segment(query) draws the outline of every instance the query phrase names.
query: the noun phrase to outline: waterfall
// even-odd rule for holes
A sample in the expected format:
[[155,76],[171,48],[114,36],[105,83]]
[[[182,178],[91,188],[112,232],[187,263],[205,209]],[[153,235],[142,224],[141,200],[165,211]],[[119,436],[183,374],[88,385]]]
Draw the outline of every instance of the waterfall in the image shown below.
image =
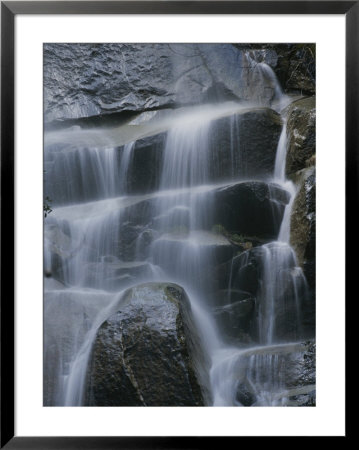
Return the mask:
[[[85,136],[86,130],[66,130],[54,137],[45,142],[46,190],[56,203],[45,223],[45,274],[57,280],[57,284],[47,282],[45,290],[45,397],[47,405],[66,406],[84,405],[84,394],[89,357],[98,328],[120,306],[125,290],[139,283],[150,281],[179,283],[187,292],[203,347],[211,362],[208,388],[212,395],[211,405],[269,405],[286,404],[285,386],[279,375],[287,353],[295,348],[301,337],[301,303],[306,290],[306,282],[289,242],[291,208],[295,194],[293,185],[285,179],[286,135],[285,117],[277,148],[275,165],[268,189],[273,207],[273,223],[283,207],[278,197],[278,186],[291,197],[284,213],[278,238],[257,246],[257,262],[260,279],[254,308],[256,321],[252,328],[258,342],[248,343],[228,342],[223,336],[210,299],[217,287],[215,277],[210,275],[214,266],[229,262],[229,285],[223,297],[225,304],[219,307],[220,312],[251,303],[252,299],[242,285],[234,287],[237,273],[248,264],[250,248],[242,252],[241,265],[236,265],[239,249],[232,236],[218,227],[216,209],[221,187],[229,189],[246,180],[246,161],[242,153],[246,148],[241,136],[238,115],[257,111],[256,107],[245,104],[212,104],[203,109],[195,107],[151,125],[157,131],[166,132],[158,189],[134,196],[128,193],[128,183],[136,151],[136,138],[118,143],[114,137],[121,131],[96,130],[94,146]],[[218,154],[221,149],[214,146],[213,125],[225,117],[229,118],[228,169],[222,178],[212,179],[222,161]],[[252,73],[263,93],[268,86],[272,89],[271,100],[282,108],[288,101],[269,66],[259,62]],[[135,125],[138,139],[151,134],[141,124]],[[67,143],[71,136],[78,136],[78,143]],[[269,98],[258,100],[261,105],[266,105]],[[54,324],[56,315],[60,318],[55,331]],[[240,299],[232,303],[232,295],[238,295]],[[247,59],[252,68],[254,63],[248,54]],[[69,320],[67,316],[72,310],[74,319]]]

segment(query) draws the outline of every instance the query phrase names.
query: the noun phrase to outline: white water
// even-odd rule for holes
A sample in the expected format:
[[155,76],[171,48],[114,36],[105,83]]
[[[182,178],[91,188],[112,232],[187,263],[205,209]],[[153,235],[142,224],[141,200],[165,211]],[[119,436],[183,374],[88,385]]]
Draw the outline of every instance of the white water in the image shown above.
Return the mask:
[[[278,241],[263,245],[261,258],[262,286],[258,295],[258,339],[261,344],[244,350],[242,346],[229,345],[220,334],[208,303],[208,297],[213,286],[203,281],[203,276],[214,264],[218,248],[231,246],[226,238],[202,229],[212,214],[214,185],[210,185],[210,172],[216,162],[210,157],[208,137],[214,119],[248,111],[249,106],[228,103],[184,110],[163,121],[129,126],[110,131],[70,129],[46,135],[45,162],[52,174],[48,183],[51,194],[63,206],[55,208],[45,222],[45,270],[61,280],[63,288],[59,290],[49,283],[45,295],[45,366],[49,373],[45,388],[47,405],[83,406],[87,364],[97,329],[120,305],[123,291],[130,286],[147,281],[177,282],[184,287],[190,299],[194,316],[202,342],[203,350],[211,357],[210,387],[213,405],[241,405],[237,398],[237,386],[245,378],[256,398],[255,405],[274,405],[286,403],[282,381],[276,376],[280,362],[276,355],[293,347],[292,343],[280,344],[278,311],[286,307],[285,301],[294,302],[294,322],[296,337],[300,337],[300,298],[303,294],[305,279],[296,266],[295,255],[289,244],[290,210],[294,196],[291,185],[285,180],[286,134],[285,124],[279,140],[273,180],[291,192],[292,198],[284,216]],[[159,192],[140,196],[126,196],[126,187],[136,139],[168,129]],[[148,221],[157,229],[150,245],[145,246],[147,231],[143,229],[136,235],[136,226],[131,226],[131,208],[145,208],[146,201],[151,203]],[[263,64],[258,64],[255,73],[261,86],[268,82],[274,93],[273,101],[281,108],[287,101],[271,69]],[[231,141],[232,181],[239,179],[233,164],[234,159],[241,160],[237,122],[231,119]],[[132,245],[123,242],[120,238],[134,232]],[[66,302],[74,304],[79,311],[74,317]],[[260,376],[263,371],[271,374],[264,384]],[[56,341],[56,351],[51,350],[52,341]],[[124,144],[121,156],[116,148]],[[54,299],[61,300],[53,310]],[[55,336],[52,324],[57,323]],[[283,294],[283,288],[290,290]]]

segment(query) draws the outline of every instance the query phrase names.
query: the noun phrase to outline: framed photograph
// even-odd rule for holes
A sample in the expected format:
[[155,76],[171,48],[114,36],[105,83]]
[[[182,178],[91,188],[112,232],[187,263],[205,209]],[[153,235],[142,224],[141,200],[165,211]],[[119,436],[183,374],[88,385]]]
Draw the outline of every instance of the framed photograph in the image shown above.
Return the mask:
[[358,31],[358,3],[338,1],[300,2],[213,1],[1,2],[1,448],[201,448],[228,438],[237,445],[242,437],[313,436],[347,437],[345,389],[345,295],[351,268],[346,242],[357,222],[344,219],[357,191]]

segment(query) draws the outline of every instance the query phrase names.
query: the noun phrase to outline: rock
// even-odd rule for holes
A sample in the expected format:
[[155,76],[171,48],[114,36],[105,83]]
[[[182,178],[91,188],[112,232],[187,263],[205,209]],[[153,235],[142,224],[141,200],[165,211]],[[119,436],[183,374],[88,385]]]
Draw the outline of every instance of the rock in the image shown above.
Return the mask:
[[175,233],[165,234],[155,241],[152,248],[153,262],[166,270],[167,273],[170,273],[177,277],[184,277],[197,283],[201,276],[203,271],[206,271],[211,265],[220,263],[231,259],[233,255],[233,247],[229,241],[224,237],[207,231],[193,231],[189,234],[185,233]]
[[211,179],[216,180],[230,179],[237,176],[250,177],[272,176],[274,169],[277,148],[282,126],[281,118],[274,110],[267,108],[259,108],[252,111],[227,117],[214,121],[211,127],[210,141],[211,145],[210,159],[213,163],[211,170]]
[[144,229],[143,225],[133,225],[128,221],[126,221],[121,223],[118,233],[118,246],[117,256],[124,261],[133,261],[136,257],[137,241],[141,233]]
[[[315,62],[315,47],[311,44],[297,44],[291,53],[288,60],[289,64],[288,65],[287,78],[284,85],[286,91],[296,91],[305,94],[314,94],[316,89],[316,82],[315,75],[316,77]],[[283,55],[282,61],[285,57],[285,55]]]
[[[253,308],[240,326],[242,331],[247,333],[254,342],[265,343],[272,317],[274,317],[272,335],[275,342],[282,342],[288,340],[297,340],[302,336],[304,319],[298,312],[298,302],[301,302],[301,307],[307,303],[307,285],[302,270],[296,264],[294,251],[287,245],[283,243],[270,243],[246,251],[235,257],[229,262],[220,265],[210,271],[206,276],[222,292],[227,292],[222,289],[230,289],[234,292],[244,292],[244,298],[250,299]],[[273,307],[269,306],[272,298],[276,299]]]
[[315,297],[316,275],[316,262],[315,258],[316,250],[316,180],[315,167],[304,169],[296,174],[296,179],[298,187],[298,191],[293,206],[291,218],[291,227],[290,242],[296,253],[298,259],[298,263],[302,268],[308,283],[309,289],[308,302],[304,305],[303,317],[305,328],[309,334],[313,336],[315,332]]
[[237,101],[239,100],[238,96],[233,93],[228,87],[226,87],[224,83],[220,82],[215,82],[203,92],[202,97],[202,103],[213,103],[227,101]]
[[163,159],[163,155],[166,139],[166,133],[161,133],[149,137],[137,140],[134,146],[132,160],[127,175],[127,192],[131,194],[138,194],[152,192],[158,189],[160,184]]
[[190,225],[190,207],[183,205],[177,205],[169,209],[167,212],[166,212],[153,218],[152,223],[154,228],[163,230],[167,232],[173,231],[174,226],[183,230],[188,230]]
[[256,399],[256,398],[253,392],[244,384],[240,384],[237,389],[236,395],[236,399],[241,405],[246,406],[251,406],[255,403]]
[[[208,151],[207,156],[209,171],[209,182],[214,182],[230,180],[239,176],[248,177],[253,176],[257,177],[273,175],[277,147],[282,126],[280,116],[274,111],[268,108],[259,108],[252,111],[212,120],[208,138]],[[136,141],[131,165],[129,171],[127,183],[127,189],[129,193],[147,193],[158,189],[161,179],[161,174],[166,143],[166,133],[161,133],[156,135]]]
[[[171,225],[171,214],[183,214],[183,219],[192,212],[183,210],[190,206],[198,208],[199,204],[204,214],[199,228],[212,230],[213,226],[222,225],[229,233],[233,233],[256,236],[257,241],[277,237],[285,207],[289,200],[289,193],[276,184],[259,181],[246,181],[207,190],[206,192],[197,192],[189,190],[183,193],[181,199],[174,194],[175,202],[182,201],[182,209],[171,209],[171,197],[167,196],[168,212],[163,213],[163,219],[168,218]],[[135,198],[121,213],[122,220],[130,223],[131,227],[140,225],[152,228],[160,228],[159,216],[152,218],[153,213],[160,205],[163,197],[154,195],[152,196]],[[179,224],[182,233],[186,229],[185,222]],[[205,214],[206,211],[211,211],[213,206],[213,214]]]
[[129,289],[126,293],[118,312],[108,318],[99,328],[94,343],[88,369],[86,397],[85,404],[93,406],[202,406],[204,401],[195,368],[201,358],[200,344],[194,325],[189,301],[183,289],[175,284],[148,283]]
[[251,326],[252,316],[254,312],[255,300],[248,292],[237,290],[230,290],[227,289],[218,291],[214,295],[214,301],[217,306],[213,310],[214,316],[220,328],[222,336],[232,339],[236,339],[240,340],[245,335],[249,333]]
[[316,361],[315,354],[315,341],[308,341],[300,344],[287,344],[250,349],[242,354],[238,374],[237,400],[245,406],[257,406],[268,405],[268,401],[273,406],[315,406]]
[[91,263],[86,265],[86,276],[85,280],[86,286],[90,286],[97,288],[100,286],[112,292],[115,292],[125,287],[148,279],[153,273],[153,268],[150,263],[142,261],[137,261],[125,262],[113,257],[113,261],[102,261],[98,263]]
[[233,262],[232,287],[235,289],[240,289],[250,293],[252,296],[256,296],[259,288],[260,274],[260,262],[263,256],[263,251],[262,247],[257,247],[245,252],[235,258]]
[[213,283],[214,289],[222,291],[229,288],[246,292],[251,294],[251,296],[255,297],[257,293],[259,280],[259,273],[258,262],[260,259],[261,249],[256,247],[252,249],[242,252],[231,260],[210,268],[209,273],[203,273],[203,284],[207,284],[211,281]]
[[230,44],[46,44],[44,50],[45,122],[96,116],[109,116],[113,114],[135,112],[139,113],[148,110],[202,102],[204,100],[227,100],[229,95],[233,98],[243,98],[247,87],[241,83],[242,67],[242,53]]
[[277,185],[270,183],[251,181],[234,184],[217,189],[213,194],[214,200],[214,211],[212,219],[213,224],[221,224],[227,231],[241,234],[255,235],[266,238],[277,238],[285,207],[289,200],[289,193]]
[[293,102],[288,113],[287,131],[288,147],[286,161],[286,172],[288,176],[306,167],[308,162],[314,156],[316,149],[316,111],[315,96]]
[[232,44],[239,49],[248,52],[251,58],[258,63],[264,62],[270,66],[274,71],[283,89],[288,93],[298,93],[307,95],[311,95],[315,93],[316,83],[315,44]]

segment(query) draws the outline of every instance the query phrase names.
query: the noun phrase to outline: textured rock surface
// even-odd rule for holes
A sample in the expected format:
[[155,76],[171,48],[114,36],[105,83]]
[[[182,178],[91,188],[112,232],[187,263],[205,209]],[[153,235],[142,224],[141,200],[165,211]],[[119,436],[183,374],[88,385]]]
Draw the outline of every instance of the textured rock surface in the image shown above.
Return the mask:
[[273,402],[278,406],[282,405],[295,406],[315,406],[316,358],[316,347],[314,341],[308,341],[300,344],[269,347],[252,351],[249,350],[247,355],[243,356],[240,361],[240,367],[238,371],[241,375],[238,385],[237,396],[237,400],[245,406],[260,406],[263,393],[259,394],[260,387],[265,391],[267,386],[272,385],[272,392],[266,394],[271,396]]
[[316,147],[316,108],[315,97],[311,97],[296,101],[295,101],[290,108],[288,112],[287,132],[288,146],[286,162],[286,172],[288,176],[312,164],[311,158],[315,155]]
[[315,55],[316,51],[315,44],[233,44],[238,48],[249,52],[250,56],[257,62],[264,62],[272,67],[283,89],[287,92],[291,92],[311,95],[315,93],[316,85],[316,72]]
[[312,335],[315,333],[315,299],[316,277],[316,175],[314,166],[300,171],[296,175],[296,179],[298,186],[298,192],[294,201],[291,218],[291,231],[290,242],[296,253],[298,260],[298,264],[302,267],[308,283],[309,289],[309,296],[307,304],[304,309],[303,317],[307,332]]
[[127,292],[125,302],[118,312],[107,319],[98,330],[94,344],[88,371],[87,392],[86,404],[94,406],[196,406],[203,405],[203,398],[194,367],[193,355],[200,350],[189,303],[184,290],[177,285],[170,284],[149,283],[132,288]]
[[213,98],[213,92],[222,99],[241,97],[241,52],[230,44],[195,44],[191,45],[171,44],[46,44],[44,51],[45,121],[49,122],[58,119],[71,119],[129,111],[135,111],[172,106],[176,104],[191,104]]

